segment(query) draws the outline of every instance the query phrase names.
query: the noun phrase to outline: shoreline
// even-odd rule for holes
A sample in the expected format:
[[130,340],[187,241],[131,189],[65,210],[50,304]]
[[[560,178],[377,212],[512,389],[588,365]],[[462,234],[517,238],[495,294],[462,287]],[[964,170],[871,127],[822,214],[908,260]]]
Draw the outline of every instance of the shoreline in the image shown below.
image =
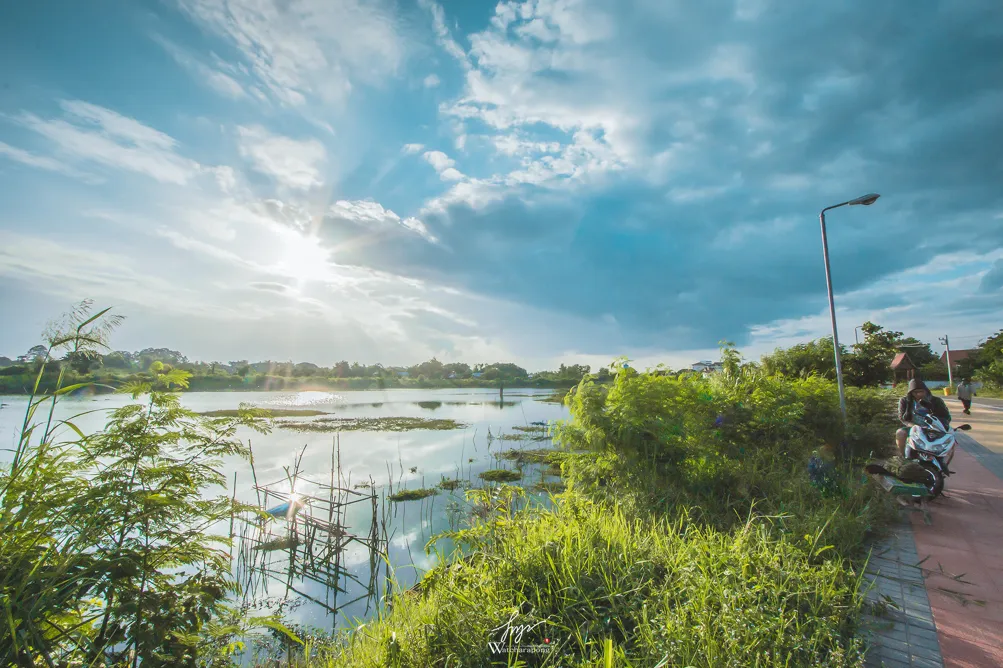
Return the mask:
[[[203,392],[208,393],[247,393],[260,392],[264,393],[303,392],[374,392],[407,391],[466,390],[488,390],[514,392],[531,390],[541,394],[550,393],[566,392],[578,384],[572,383],[567,385],[551,386],[535,386],[517,385],[500,387],[496,385],[426,385],[381,387],[336,387],[320,385],[308,385],[288,387],[225,387],[217,388],[191,387],[180,392],[182,394]],[[118,391],[102,387],[88,386],[66,396],[79,396],[83,394],[114,394]],[[31,395],[30,389],[23,392],[12,392],[0,389],[0,397],[26,397]]]

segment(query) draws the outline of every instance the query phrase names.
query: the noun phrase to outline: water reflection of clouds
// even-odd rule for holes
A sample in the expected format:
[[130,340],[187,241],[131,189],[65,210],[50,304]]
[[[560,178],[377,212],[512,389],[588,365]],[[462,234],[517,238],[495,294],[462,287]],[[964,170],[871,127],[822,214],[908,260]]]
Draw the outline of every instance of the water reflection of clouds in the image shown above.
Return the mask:
[[[335,412],[338,417],[428,417],[433,414],[415,404],[419,401],[443,401],[434,413],[434,418],[451,418],[468,426],[464,429],[389,433],[353,431],[340,433],[342,474],[354,484],[372,477],[382,492],[388,476],[388,462],[396,485],[403,463],[406,486],[413,488],[418,481],[432,487],[440,478],[457,476],[480,485],[476,473],[497,466],[492,454],[511,445],[487,441],[488,429],[495,436],[512,431],[513,426],[565,418],[567,409],[560,405],[530,400],[532,396],[550,394],[523,390],[517,394],[525,400],[514,405],[497,406],[497,390],[390,390],[386,391],[273,393],[265,392],[195,392],[182,394],[182,405],[199,412],[237,408],[240,403],[269,407],[308,407]],[[393,538],[388,557],[402,586],[409,586],[436,563],[437,555],[424,553],[428,538],[450,528],[446,510],[449,498],[463,503],[463,490],[452,495],[442,493],[423,502],[397,504],[389,509]],[[242,428],[236,437],[253,443],[255,467],[259,485],[283,480],[305,444],[301,470],[305,477],[324,483],[330,479],[332,447],[337,437],[335,433],[312,432],[302,433],[277,428],[265,436]],[[123,395],[102,395],[68,399],[56,406],[56,421],[96,408],[115,408],[136,402]],[[256,501],[249,462],[233,457],[225,459],[223,469],[230,483],[237,472],[237,499],[250,503]],[[0,436],[10,437],[21,427],[26,401],[19,397],[2,398],[8,405],[0,413]],[[350,543],[343,554],[345,567],[366,583],[369,577],[370,555],[364,546]],[[368,535],[373,511],[368,501],[350,507],[345,521],[351,533]],[[294,621],[330,628],[332,619],[317,605],[304,605],[293,613]],[[75,422],[86,434],[101,430],[109,420],[107,411],[84,415]],[[373,612],[363,600],[340,611],[340,625]],[[297,587],[319,600],[325,600],[324,586],[301,582]],[[352,582],[338,599],[345,602],[365,593],[365,589]],[[273,582],[272,594],[281,593],[282,587]],[[411,466],[418,466],[418,474],[408,473]],[[506,400],[518,395],[506,393]]]

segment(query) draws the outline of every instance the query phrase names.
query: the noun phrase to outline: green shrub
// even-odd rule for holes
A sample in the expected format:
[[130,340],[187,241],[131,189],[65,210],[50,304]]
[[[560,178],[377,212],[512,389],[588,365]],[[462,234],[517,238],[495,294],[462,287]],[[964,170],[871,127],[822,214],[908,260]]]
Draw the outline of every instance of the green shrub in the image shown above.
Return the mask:
[[[734,372],[706,378],[620,371],[610,386],[584,379],[569,397],[571,419],[555,428],[560,444],[586,452],[562,453],[567,491],[552,509],[511,510],[511,504],[499,503],[500,511],[477,514],[472,528],[446,535],[465,550],[463,560],[442,559],[423,579],[418,596],[397,597],[392,613],[339,643],[310,665],[385,666],[503,665],[521,658],[533,665],[592,666],[609,656],[623,665],[804,666],[860,666],[863,643],[857,627],[862,605],[860,573],[868,542],[894,512],[888,500],[845,464],[838,466],[834,489],[819,489],[809,480],[805,464],[814,451],[834,453],[844,437],[835,384],[820,378],[786,379],[732,366]],[[872,390],[854,390],[848,398],[851,421],[847,450],[875,447],[870,438],[888,439],[892,395]],[[489,643],[510,613],[519,612],[519,625],[540,623],[557,648],[545,657],[491,654]]]
[[[220,468],[223,457],[247,455],[246,447],[232,437],[239,423],[258,426],[241,418],[206,419],[182,408],[172,389],[185,387],[187,372],[163,369],[147,384],[133,384],[127,389],[135,395],[149,393],[149,402],[116,409],[104,431],[87,437],[69,421],[52,420],[57,398],[81,387],[63,384],[61,372],[53,395],[37,395],[42,373],[32,395],[12,461],[0,473],[0,614],[0,665],[120,665],[132,656],[146,665],[213,665],[229,662],[237,635],[247,631],[250,623],[225,604],[237,587],[230,574],[229,537],[215,534],[235,513],[247,510],[225,494],[226,480]],[[69,334],[51,334],[49,352],[67,347],[76,352],[101,345],[109,327],[100,321],[106,310],[89,317],[87,303],[71,314]],[[61,425],[77,437],[63,442],[53,436]],[[206,493],[213,487],[223,488],[220,497],[207,498]]]

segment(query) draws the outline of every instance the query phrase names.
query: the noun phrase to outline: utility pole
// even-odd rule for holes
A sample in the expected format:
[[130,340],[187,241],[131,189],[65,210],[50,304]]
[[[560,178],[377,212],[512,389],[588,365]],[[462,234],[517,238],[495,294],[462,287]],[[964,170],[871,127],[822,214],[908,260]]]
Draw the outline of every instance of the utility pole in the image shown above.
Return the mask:
[[948,371],[949,381],[949,387],[953,388],[953,375],[950,354],[949,338],[947,334],[939,339],[942,344],[946,346],[946,355]]

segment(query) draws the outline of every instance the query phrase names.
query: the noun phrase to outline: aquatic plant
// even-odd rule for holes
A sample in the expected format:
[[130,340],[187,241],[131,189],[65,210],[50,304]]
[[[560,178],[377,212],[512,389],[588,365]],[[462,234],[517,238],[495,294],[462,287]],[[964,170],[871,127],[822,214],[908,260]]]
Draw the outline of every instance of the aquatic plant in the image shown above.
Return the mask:
[[401,432],[415,430],[450,430],[466,428],[467,425],[451,419],[439,419],[408,417],[380,417],[376,418],[321,418],[310,421],[280,421],[276,423],[277,427],[290,430],[308,432],[366,431],[389,432]]
[[415,489],[407,489],[396,492],[388,496],[389,500],[395,502],[401,502],[419,500],[438,494],[438,490],[434,488],[417,488]]
[[478,477],[488,482],[512,482],[520,480],[523,476],[523,472],[503,469],[492,469],[480,473]]

